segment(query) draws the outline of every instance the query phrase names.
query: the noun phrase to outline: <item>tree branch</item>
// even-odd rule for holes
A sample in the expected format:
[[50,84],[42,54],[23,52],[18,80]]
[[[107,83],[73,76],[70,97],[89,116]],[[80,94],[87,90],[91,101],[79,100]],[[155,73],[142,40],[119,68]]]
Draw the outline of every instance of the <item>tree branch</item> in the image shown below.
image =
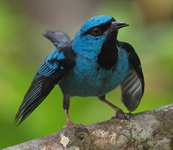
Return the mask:
[[163,150],[169,150],[173,149],[173,104],[170,105],[140,113],[134,114],[134,117],[129,120],[115,119],[107,121],[86,126],[86,131],[79,128],[64,128],[60,131],[53,134],[49,135],[36,139],[14,146],[4,149],[5,150],[64,150],[62,149],[69,150],[117,150],[115,149],[122,150],[142,150],[146,149]]

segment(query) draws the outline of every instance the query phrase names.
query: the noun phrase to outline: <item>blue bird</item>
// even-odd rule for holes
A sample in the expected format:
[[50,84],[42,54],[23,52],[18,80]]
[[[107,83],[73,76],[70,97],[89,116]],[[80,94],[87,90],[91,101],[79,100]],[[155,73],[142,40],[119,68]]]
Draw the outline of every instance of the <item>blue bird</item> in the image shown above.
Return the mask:
[[30,87],[24,97],[24,99],[16,115],[15,120],[19,124],[31,114],[36,108],[47,96],[56,85],[59,85],[63,95],[63,107],[66,117],[66,125],[69,126],[74,125],[70,119],[68,111],[70,104],[70,98],[74,96],[86,97],[91,96],[96,97],[103,102],[107,104],[117,112],[112,118],[120,117],[118,118],[129,119],[132,113],[125,113],[119,108],[106,100],[105,95],[120,85],[122,93],[122,101],[130,112],[135,110],[139,104],[144,92],[144,80],[140,60],[133,47],[127,43],[118,41],[117,38],[118,30],[129,25],[122,22],[118,22],[111,16],[102,15],[100,16],[95,16],[86,21],[77,33],[73,40],[71,41],[68,35],[62,32],[56,31],[57,32],[47,31],[42,34],[49,39],[54,44],[56,48],[44,61],[38,70],[32,82]]

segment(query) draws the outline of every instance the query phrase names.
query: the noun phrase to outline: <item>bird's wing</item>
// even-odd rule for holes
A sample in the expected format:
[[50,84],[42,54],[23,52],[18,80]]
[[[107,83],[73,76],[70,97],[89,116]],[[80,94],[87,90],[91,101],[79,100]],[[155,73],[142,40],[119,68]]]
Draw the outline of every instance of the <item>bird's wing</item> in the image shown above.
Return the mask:
[[16,115],[15,120],[19,124],[30,115],[39,104],[44,100],[54,87],[55,85],[59,83],[59,82],[64,76],[75,64],[75,54],[71,48],[71,46],[64,46],[60,48],[55,50],[47,57],[38,70],[32,82],[30,87],[24,97],[24,99]]
[[46,31],[43,33],[43,37],[44,36],[50,40],[55,46],[56,47],[58,48],[65,45],[71,45],[71,41],[69,36],[66,34],[62,32],[58,31]]
[[122,100],[125,105],[128,109],[130,111],[132,111],[136,109],[138,105],[139,104],[144,92],[144,78],[141,66],[141,63],[139,58],[134,49],[130,44],[122,42],[119,42],[119,46],[123,48],[123,49],[127,51],[128,55],[128,57],[130,65],[130,69],[125,79],[121,84],[122,96]]

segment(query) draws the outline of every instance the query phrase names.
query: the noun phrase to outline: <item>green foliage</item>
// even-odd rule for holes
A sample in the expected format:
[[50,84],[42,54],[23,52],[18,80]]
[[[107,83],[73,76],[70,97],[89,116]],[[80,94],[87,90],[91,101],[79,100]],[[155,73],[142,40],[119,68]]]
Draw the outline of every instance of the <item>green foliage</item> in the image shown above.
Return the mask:
[[[19,5],[13,6],[7,1],[3,1],[0,6],[0,57],[1,55],[0,64],[1,71],[0,72],[0,107],[1,105],[0,114],[0,148],[2,148],[23,142],[58,131],[65,125],[65,116],[62,107],[62,96],[59,88],[57,86],[46,99],[20,126],[16,127],[13,123],[14,117],[26,91],[28,88],[34,74],[44,58],[53,50],[53,45],[51,48],[49,42],[40,35],[46,29],[45,25],[38,22],[30,18],[26,10],[22,9]],[[172,103],[172,97],[173,83],[172,85],[173,67],[172,50],[173,44],[172,40],[173,30],[172,24],[168,21],[157,23],[158,24],[147,25],[142,22],[141,18],[133,15],[133,11],[129,9],[129,2],[122,1],[122,3],[104,3],[104,8],[101,4],[100,7],[95,14],[105,14],[113,16],[119,21],[123,21],[131,24],[128,28],[121,30],[119,35],[119,39],[130,43],[134,46],[142,61],[144,74],[146,81],[146,90],[141,103],[135,112],[144,111]],[[74,123],[84,124],[85,125],[107,120],[114,114],[114,111],[94,97],[84,98],[74,97],[71,101],[70,115]],[[121,108],[126,111],[126,109],[120,101],[120,89],[117,89],[109,94],[108,94],[107,99]],[[77,23],[76,26],[81,27]],[[68,28],[71,28],[70,23]],[[117,9],[114,8],[118,5]],[[86,17],[83,22],[87,19]]]

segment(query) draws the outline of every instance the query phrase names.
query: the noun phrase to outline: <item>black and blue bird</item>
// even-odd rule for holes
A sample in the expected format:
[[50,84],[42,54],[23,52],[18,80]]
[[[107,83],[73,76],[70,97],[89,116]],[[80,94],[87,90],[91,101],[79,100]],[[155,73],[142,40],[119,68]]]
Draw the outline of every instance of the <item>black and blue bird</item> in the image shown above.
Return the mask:
[[144,80],[140,60],[134,49],[130,44],[123,42],[117,41],[118,30],[129,25],[122,22],[117,22],[113,17],[104,15],[99,16],[95,16],[86,21],[77,33],[73,40],[71,41],[68,35],[62,32],[56,31],[46,31],[43,35],[49,39],[56,47],[56,48],[44,61],[38,70],[32,82],[30,87],[25,95],[22,103],[16,115],[15,120],[19,124],[29,116],[36,108],[48,95],[55,86],[58,85],[62,91],[63,97],[63,108],[66,114],[67,126],[73,125],[68,112],[70,104],[70,98],[74,96],[86,97],[90,96],[97,97],[98,99],[112,107],[116,112],[113,118],[117,117],[127,119],[131,116],[131,113],[125,113],[118,107],[106,100],[106,94],[113,90],[120,85],[122,93],[122,101],[130,112],[135,110],[139,104],[144,92]]

